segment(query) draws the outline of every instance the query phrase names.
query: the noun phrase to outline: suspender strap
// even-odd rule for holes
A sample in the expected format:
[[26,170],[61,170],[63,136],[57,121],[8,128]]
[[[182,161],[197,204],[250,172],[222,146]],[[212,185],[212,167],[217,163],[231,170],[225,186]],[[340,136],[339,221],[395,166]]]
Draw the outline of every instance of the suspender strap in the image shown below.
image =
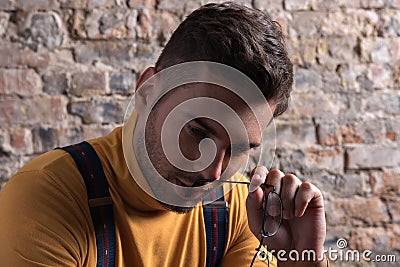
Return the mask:
[[97,267],[114,267],[115,247],[115,227],[112,202],[110,195],[106,178],[99,158],[95,151],[90,144],[86,142],[83,142],[78,144],[61,148],[62,149],[70,154],[75,162],[84,180],[86,187],[91,216],[95,230],[97,251]]
[[[224,201],[223,187],[221,185],[217,190],[211,193],[209,197],[206,201],[215,201],[209,204],[203,204],[203,209],[204,219],[206,231],[207,255],[206,262],[206,267],[213,267],[218,265],[223,256],[225,250],[228,225],[228,209],[227,202]],[[215,202],[217,193],[223,196],[216,201]]]

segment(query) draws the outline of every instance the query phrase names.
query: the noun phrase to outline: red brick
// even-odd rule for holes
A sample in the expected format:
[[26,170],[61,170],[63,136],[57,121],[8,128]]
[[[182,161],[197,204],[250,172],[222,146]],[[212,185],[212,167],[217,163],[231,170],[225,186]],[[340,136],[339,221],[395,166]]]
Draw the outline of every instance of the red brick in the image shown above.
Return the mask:
[[267,11],[276,10],[282,10],[283,8],[283,1],[281,0],[270,1],[260,0],[254,0],[254,7],[258,9]]
[[180,21],[177,15],[172,14],[168,12],[155,12],[151,13],[151,23],[152,27],[149,27],[150,38],[159,42],[163,45],[169,40],[173,32],[178,26],[180,22]]
[[400,9],[400,0],[393,0],[389,1],[389,3],[391,6],[392,7],[398,9]]
[[362,195],[368,193],[368,189],[365,185],[365,181],[367,180],[366,175],[362,173],[360,174],[338,174],[336,173],[331,175],[329,174],[318,177],[313,181],[315,185],[319,187],[322,191],[324,193],[330,194],[335,197],[340,198],[345,198],[352,197],[355,195]]
[[318,36],[320,36],[321,27],[321,23],[327,15],[327,12],[313,11],[302,11],[298,12],[293,12],[292,18],[290,24],[290,36],[297,37],[301,37],[299,41],[302,42],[302,40],[308,41],[312,41],[316,42]]
[[[312,92],[321,90],[323,86],[322,76],[320,72],[311,69],[297,68],[295,71],[295,88],[296,92]],[[302,62],[305,63],[305,61]],[[315,51],[315,46],[314,49]],[[300,53],[303,54],[305,53]]]
[[87,4],[88,9],[90,9],[102,7],[104,8],[111,7],[115,4],[115,0],[88,0],[88,6]]
[[130,8],[140,9],[143,8],[154,8],[156,4],[156,0],[128,0],[128,4]]
[[122,122],[126,106],[126,103],[117,101],[113,101],[110,99],[102,99],[100,100],[82,101],[72,102],[69,107],[70,107],[70,113],[74,115],[81,117],[84,124],[101,123],[118,123]]
[[351,237],[349,241],[349,245],[351,249],[364,250],[388,250],[389,248],[388,244],[390,239],[390,233],[383,227],[358,227],[351,232]]
[[82,126],[83,132],[83,139],[87,140],[90,139],[97,138],[103,136],[105,136],[111,132],[116,126],[115,126],[111,124],[107,125],[84,125]]
[[370,81],[372,81],[374,88],[380,89],[384,89],[393,87],[394,82],[393,78],[394,78],[393,72],[391,67],[379,64],[370,64],[368,71],[367,76]]
[[50,97],[40,96],[32,98],[22,99],[11,97],[0,99],[0,124],[4,125],[45,124],[60,124],[66,117],[66,99],[63,97]]
[[362,143],[363,141],[362,137],[358,135],[358,134],[354,129],[352,125],[344,125],[340,127],[340,130],[342,137],[344,143]]
[[87,139],[83,137],[82,128],[82,127],[78,126],[80,127],[74,127],[62,128],[58,129],[57,133],[58,143],[59,146],[64,146],[73,144],[78,143],[85,139],[86,141]]
[[339,130],[337,126],[338,125],[320,124],[317,126],[317,130],[318,144],[328,146],[336,145],[340,145],[342,142],[342,138]]
[[72,79],[72,93],[77,96],[90,95],[97,95],[106,93],[106,78],[105,73],[99,72],[82,72],[73,74]]
[[314,146],[316,147],[311,147],[307,149],[306,159],[305,160],[307,168],[316,169],[323,169],[328,170],[335,173],[342,173],[344,169],[344,164],[343,166],[344,158],[344,154],[341,148],[331,147],[324,147]]
[[34,152],[37,153],[42,153],[50,150],[55,148],[59,146],[58,139],[58,130],[54,128],[46,127],[38,126],[40,127],[37,127],[32,130],[33,140],[33,144]]
[[27,46],[35,51],[44,51],[44,49],[53,50],[61,46],[64,39],[63,24],[62,20],[59,15],[55,12],[51,11],[31,11],[24,14],[22,21],[18,25],[18,31],[20,35],[19,41],[26,46]]
[[372,198],[364,198],[356,196],[351,198],[340,198],[334,199],[327,203],[327,210],[326,214],[328,225],[333,225],[371,226],[381,223],[381,224],[385,223],[390,222],[390,218],[387,212],[386,205],[382,202],[380,198],[376,197]]
[[395,147],[390,147],[378,145],[353,145],[347,147],[346,152],[346,167],[350,169],[366,169],[386,167],[393,167],[400,166],[400,150]]
[[[128,17],[136,11],[131,11],[124,9],[116,8],[104,10],[97,9],[93,10],[87,17],[85,22],[84,27],[87,33],[88,39],[101,40],[125,39],[130,37],[135,36],[134,32],[126,25],[128,21]],[[131,16],[129,22],[132,23],[132,18]],[[136,22],[136,17],[134,16],[133,18]]]
[[10,131],[10,143],[13,149],[14,154],[22,155],[27,154],[32,154],[33,152],[32,135],[30,130],[25,128],[12,128]]
[[363,144],[361,143],[369,144],[376,143],[377,140],[382,139],[387,139],[393,141],[395,141],[398,135],[396,128],[392,127],[389,122],[376,118],[365,118],[364,120],[343,124],[336,124],[324,123],[318,124],[317,131],[319,144],[326,145],[358,144]]
[[[386,1],[384,0],[354,0],[350,1],[340,1],[344,7],[349,8],[355,8],[360,9],[364,8],[371,9],[379,9],[385,7]],[[389,3],[393,0],[390,0]]]
[[87,4],[88,0],[61,0],[59,1],[62,8],[69,8],[78,9],[82,9],[87,7]]
[[103,63],[107,65],[115,66],[119,68],[126,66],[129,68],[132,68],[134,63],[139,60],[137,53],[138,47],[137,49],[138,44],[133,44],[130,42],[114,42],[108,41],[106,42],[100,41],[96,42],[89,42],[84,45],[77,45],[74,50],[75,58],[77,62],[86,64],[93,63],[97,61]]
[[304,93],[294,91],[291,95],[291,100],[290,105],[288,109],[280,118],[291,119],[289,120],[298,119],[306,119],[317,118],[323,120],[335,120],[337,116],[348,109],[348,107],[346,104],[346,100],[341,95],[332,93],[325,93],[321,90],[317,91]]
[[386,172],[380,171],[372,171],[370,172],[369,181],[372,191],[373,194],[378,195],[385,195],[383,196],[392,195],[397,195],[400,191],[400,170],[396,172],[395,170],[387,170]]
[[365,8],[375,8],[377,9],[385,7],[386,1],[384,0],[361,0],[362,7]]
[[0,69],[0,93],[5,94],[15,94],[23,96],[29,96],[42,93],[42,83],[40,77],[34,70],[30,69]]
[[400,225],[399,223],[395,223],[388,226],[386,230],[388,234],[389,232],[390,234],[390,240],[388,245],[388,249],[395,250],[397,250],[397,252],[400,248],[400,238],[399,240],[400,233]]
[[297,10],[308,10],[315,7],[312,6],[314,1],[310,0],[285,0],[284,3],[285,9],[288,10],[294,11]]
[[36,0],[32,1],[22,0],[15,0],[15,7],[18,7],[16,8],[28,11],[42,9],[52,9],[56,7],[57,6],[56,1],[57,0]]
[[10,10],[15,8],[14,6],[14,2],[11,0],[0,0],[0,10]]
[[310,122],[305,122],[293,121],[291,122],[276,120],[277,143],[284,146],[296,144],[302,146],[307,146],[312,145],[316,143],[315,129],[314,125]]
[[[400,225],[400,204],[399,206],[400,200],[400,196],[384,196],[386,202],[388,207],[388,210],[391,216],[392,222]],[[397,177],[397,182],[399,181],[399,177]],[[397,192],[399,192],[398,190]]]
[[50,58],[49,53],[45,51],[41,52],[35,52],[29,49],[25,48],[20,48],[17,44],[13,43],[4,42],[0,42],[0,67],[17,67],[26,65],[30,67],[44,67],[48,65]]
[[184,11],[185,1],[177,0],[160,0],[159,2],[158,0],[158,4],[157,8],[160,10],[166,10],[172,12],[178,13],[182,12],[183,9]]

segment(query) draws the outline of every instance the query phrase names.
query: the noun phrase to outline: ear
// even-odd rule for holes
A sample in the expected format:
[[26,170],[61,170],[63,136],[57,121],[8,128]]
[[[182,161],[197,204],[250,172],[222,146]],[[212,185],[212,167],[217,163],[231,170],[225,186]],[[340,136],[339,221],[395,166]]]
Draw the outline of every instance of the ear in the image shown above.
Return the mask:
[[135,103],[136,109],[138,112],[143,111],[145,107],[148,103],[148,99],[149,95],[151,95],[153,87],[149,86],[141,87],[142,85],[156,73],[156,71],[154,67],[149,67],[144,70],[144,71],[140,76],[137,82],[135,92]]

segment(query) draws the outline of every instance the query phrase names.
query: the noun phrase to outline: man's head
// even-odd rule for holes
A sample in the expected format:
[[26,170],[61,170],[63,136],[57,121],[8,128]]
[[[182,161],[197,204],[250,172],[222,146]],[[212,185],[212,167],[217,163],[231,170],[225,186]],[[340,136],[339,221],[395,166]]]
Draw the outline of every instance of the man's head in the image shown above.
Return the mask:
[[[204,83],[193,83],[178,87],[158,99],[154,97],[160,92],[151,86],[140,87],[136,95],[136,108],[138,112],[137,127],[144,131],[135,130],[134,140],[136,153],[139,163],[144,162],[143,157],[149,158],[156,171],[166,180],[180,187],[191,187],[199,179],[228,179],[247,158],[251,149],[261,143],[262,129],[273,115],[278,116],[286,110],[293,80],[293,68],[285,49],[279,25],[262,12],[244,7],[234,3],[208,4],[195,11],[186,18],[175,31],[160,56],[154,68],[148,68],[141,76],[138,82],[138,88],[148,79],[170,67],[186,62],[205,61],[218,62],[238,70],[248,76],[260,90],[252,88],[254,94],[261,93],[261,98],[267,101],[247,103],[238,94],[220,86]],[[171,158],[167,157],[165,149],[174,144],[174,140],[178,140],[175,148],[194,165],[188,167],[199,171],[188,171],[171,163]],[[174,108],[191,100],[209,98],[197,108],[195,104],[186,105],[174,115],[171,123],[165,123],[169,114],[173,112]],[[227,130],[236,115],[240,118],[243,131],[240,137],[231,137],[239,131]],[[212,151],[213,157],[207,166],[196,169],[198,159]],[[166,207],[179,212],[186,212],[191,208],[163,203]],[[218,107],[218,101],[234,111],[235,116],[228,116],[227,112]],[[144,174],[149,176],[147,165],[140,165]],[[209,114],[210,110],[214,110],[215,116],[205,117],[199,114]],[[192,118],[179,125],[185,119],[182,113],[189,114]],[[160,191],[154,195],[166,193],[155,185],[152,190]],[[208,142],[209,146],[203,146],[202,141],[207,140],[213,142]],[[165,132],[176,133],[163,138]],[[136,145],[145,138],[144,146]],[[145,110],[150,111],[147,116]],[[176,127],[179,131],[173,132]],[[262,115],[257,116],[254,112]]]
[[282,32],[279,24],[271,19],[269,15],[259,10],[248,8],[233,2],[218,4],[208,4],[192,12],[178,27],[174,32],[162,52],[156,64],[156,71],[181,63],[191,61],[209,61],[218,62],[235,68],[247,75],[262,91],[267,101],[276,103],[275,116],[282,114],[287,108],[293,81],[293,66],[286,51]]

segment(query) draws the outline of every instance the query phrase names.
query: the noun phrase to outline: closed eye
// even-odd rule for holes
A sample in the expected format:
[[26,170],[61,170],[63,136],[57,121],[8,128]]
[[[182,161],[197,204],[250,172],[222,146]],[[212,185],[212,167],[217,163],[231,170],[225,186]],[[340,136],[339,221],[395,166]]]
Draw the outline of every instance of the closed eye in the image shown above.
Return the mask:
[[194,126],[190,124],[187,124],[187,128],[188,128],[191,134],[197,137],[206,137],[206,133],[202,130],[197,127]]
[[239,144],[231,145],[229,149],[229,153],[236,154],[241,154],[250,152],[253,149],[259,147],[259,144],[255,144],[252,143],[248,144]]

